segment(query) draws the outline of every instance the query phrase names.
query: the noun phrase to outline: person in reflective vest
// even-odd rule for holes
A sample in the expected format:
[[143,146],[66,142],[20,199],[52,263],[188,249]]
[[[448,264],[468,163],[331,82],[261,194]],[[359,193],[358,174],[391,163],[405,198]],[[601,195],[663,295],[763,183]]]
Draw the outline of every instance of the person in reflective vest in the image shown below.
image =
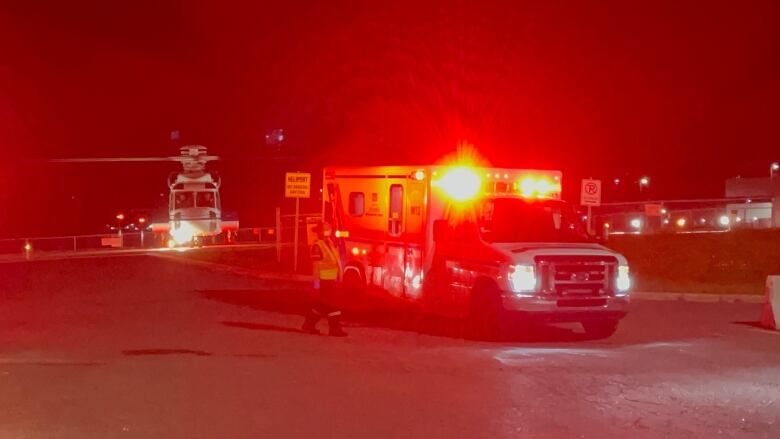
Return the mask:
[[338,304],[338,295],[337,284],[340,272],[340,261],[337,250],[330,237],[330,227],[326,222],[316,228],[317,237],[311,248],[310,252],[313,265],[313,272],[315,279],[315,296],[302,328],[305,333],[319,334],[319,330],[315,327],[321,318],[326,317],[329,324],[329,335],[336,336],[347,336],[340,325],[341,315],[341,310]]

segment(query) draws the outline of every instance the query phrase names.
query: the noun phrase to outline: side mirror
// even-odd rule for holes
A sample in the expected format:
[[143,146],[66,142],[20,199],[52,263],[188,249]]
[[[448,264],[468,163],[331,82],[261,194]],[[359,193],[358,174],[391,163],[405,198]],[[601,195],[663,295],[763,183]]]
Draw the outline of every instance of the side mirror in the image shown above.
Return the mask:
[[439,219],[441,220],[435,220],[433,224],[433,238],[436,243],[440,242],[446,239],[446,236],[449,229],[449,225],[447,220]]

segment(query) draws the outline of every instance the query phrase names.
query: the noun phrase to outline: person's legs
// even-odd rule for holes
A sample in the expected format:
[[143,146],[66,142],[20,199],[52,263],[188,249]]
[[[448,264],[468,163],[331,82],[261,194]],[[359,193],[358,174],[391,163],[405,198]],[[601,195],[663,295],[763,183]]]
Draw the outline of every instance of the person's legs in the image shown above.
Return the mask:
[[320,333],[316,326],[321,317],[317,312],[314,307],[310,307],[306,315],[304,323],[301,329],[305,332],[314,334],[318,334]]
[[322,317],[327,316],[330,311],[328,307],[327,307],[323,298],[322,284],[320,284],[320,288],[316,288],[313,292],[313,296],[310,302],[302,329],[305,332],[314,334],[318,334],[320,333],[316,326],[319,321]]
[[321,281],[321,290],[323,302],[326,304],[327,311],[326,315],[329,323],[329,335],[336,336],[344,336],[348,335],[342,330],[340,322],[342,313],[339,304],[338,292],[336,289],[336,285],[335,281]]
[[340,323],[341,315],[341,311],[334,311],[328,314],[329,331],[329,335],[334,336],[344,336],[348,335],[343,330]]

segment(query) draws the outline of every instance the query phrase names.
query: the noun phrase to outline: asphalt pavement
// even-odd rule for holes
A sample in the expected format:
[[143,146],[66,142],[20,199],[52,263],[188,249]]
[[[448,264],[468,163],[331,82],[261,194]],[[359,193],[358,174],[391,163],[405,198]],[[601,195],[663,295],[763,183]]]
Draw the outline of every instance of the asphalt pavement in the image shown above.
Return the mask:
[[780,334],[756,328],[760,304],[637,300],[615,336],[606,340],[586,340],[577,327],[552,329],[499,344],[462,339],[456,322],[430,321],[408,316],[403,308],[370,298],[352,306],[345,339],[309,335],[298,332],[307,294],[306,283],[253,276],[153,255],[130,253],[116,256],[0,263],[0,438],[118,438],[399,437],[643,438],[780,437]]

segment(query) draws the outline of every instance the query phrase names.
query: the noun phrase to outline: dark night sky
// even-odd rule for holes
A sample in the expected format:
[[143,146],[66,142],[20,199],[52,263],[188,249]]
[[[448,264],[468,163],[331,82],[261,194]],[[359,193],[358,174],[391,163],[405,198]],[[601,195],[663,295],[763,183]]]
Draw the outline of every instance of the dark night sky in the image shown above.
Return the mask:
[[[185,142],[209,145],[211,152],[228,158],[263,154],[265,132],[284,127],[288,153],[306,157],[293,166],[318,172],[319,163],[419,163],[436,160],[463,139],[473,144],[496,166],[562,168],[570,184],[583,175],[634,180],[642,173],[651,176],[653,197],[722,196],[723,178],[735,175],[766,175],[770,161],[780,159],[780,4],[775,1],[717,2],[536,2],[544,5],[515,2],[250,2],[130,1],[4,1],[0,7],[0,147],[7,158],[0,167],[1,236],[69,231],[81,224],[104,221],[114,210],[154,206],[171,166],[65,166],[18,164],[29,159],[87,156],[168,155],[176,153],[168,132],[179,129]],[[251,222],[264,218],[257,201],[277,197],[280,163],[235,161],[219,164],[224,178],[225,201]],[[71,220],[52,221],[58,212]]]

